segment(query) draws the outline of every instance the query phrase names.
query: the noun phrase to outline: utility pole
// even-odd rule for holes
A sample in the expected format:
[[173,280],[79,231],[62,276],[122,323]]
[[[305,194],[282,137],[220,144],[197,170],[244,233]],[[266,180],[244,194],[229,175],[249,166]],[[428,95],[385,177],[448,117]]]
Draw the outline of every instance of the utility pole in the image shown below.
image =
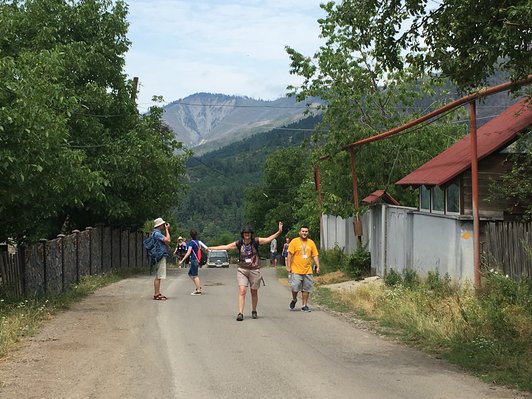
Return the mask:
[[138,77],[134,77],[133,80],[133,85],[131,95],[131,100],[135,102],[136,100],[137,95],[139,78]]

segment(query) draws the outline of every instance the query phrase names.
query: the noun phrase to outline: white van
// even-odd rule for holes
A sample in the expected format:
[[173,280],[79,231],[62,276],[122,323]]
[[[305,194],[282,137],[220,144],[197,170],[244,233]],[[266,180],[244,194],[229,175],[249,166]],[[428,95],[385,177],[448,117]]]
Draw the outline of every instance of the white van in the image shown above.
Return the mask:
[[226,250],[212,250],[208,252],[208,255],[206,264],[209,268],[214,267],[221,268],[219,267],[228,268],[229,266],[229,258],[228,254]]

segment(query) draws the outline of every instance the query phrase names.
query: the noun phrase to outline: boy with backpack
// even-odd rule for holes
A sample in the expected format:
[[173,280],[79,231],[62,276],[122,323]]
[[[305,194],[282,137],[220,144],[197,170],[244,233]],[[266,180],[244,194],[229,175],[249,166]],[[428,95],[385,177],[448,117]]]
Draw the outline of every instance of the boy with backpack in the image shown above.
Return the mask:
[[210,250],[228,250],[237,249],[239,259],[237,273],[237,280],[239,287],[238,308],[237,321],[242,321],[246,295],[248,286],[250,287],[252,306],[252,318],[257,320],[258,289],[260,288],[260,284],[263,280],[260,271],[260,262],[258,250],[259,245],[268,244],[282,232],[283,223],[279,221],[278,231],[267,238],[257,237],[253,237],[253,230],[251,226],[244,227],[241,231],[241,239],[226,245],[209,247]]
[[195,287],[195,291],[190,294],[192,295],[202,295],[202,290],[201,283],[199,277],[199,270],[200,264],[202,260],[202,255],[201,248],[208,249],[208,247],[201,241],[197,240],[198,233],[195,229],[190,231],[191,240],[187,244],[187,252],[179,262],[180,265],[190,257],[190,263],[189,270],[188,274],[193,282]]

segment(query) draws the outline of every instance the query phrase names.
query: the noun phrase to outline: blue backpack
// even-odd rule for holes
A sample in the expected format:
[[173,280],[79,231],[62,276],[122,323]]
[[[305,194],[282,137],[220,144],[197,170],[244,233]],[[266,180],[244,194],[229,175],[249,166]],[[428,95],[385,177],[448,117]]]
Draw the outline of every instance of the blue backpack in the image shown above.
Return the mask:
[[147,251],[148,255],[153,261],[158,262],[166,253],[165,246],[160,240],[155,237],[155,231],[150,236],[143,240],[143,244]]

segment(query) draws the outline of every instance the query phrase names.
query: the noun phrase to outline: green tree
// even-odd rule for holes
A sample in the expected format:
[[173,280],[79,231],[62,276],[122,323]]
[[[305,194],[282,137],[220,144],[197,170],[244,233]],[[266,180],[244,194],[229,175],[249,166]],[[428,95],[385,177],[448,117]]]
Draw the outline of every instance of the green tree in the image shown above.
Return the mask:
[[303,225],[309,226],[309,235],[316,243],[319,246],[321,227],[320,222],[322,208],[317,196],[314,179],[308,175],[299,186],[293,202],[293,217],[296,221],[287,233],[291,238],[298,236],[299,229]]
[[[329,15],[318,21],[326,43],[311,57],[305,56],[288,46],[287,51],[291,59],[291,73],[299,75],[304,79],[301,86],[288,89],[301,100],[309,96],[320,97],[328,103],[320,126],[313,135],[314,147],[313,158],[320,171],[323,193],[323,211],[346,217],[352,215],[354,211],[349,155],[343,149],[350,143],[397,127],[418,116],[437,105],[426,101],[435,94],[433,86],[417,68],[411,67],[388,72],[377,62],[374,49],[378,44],[375,38],[371,40],[361,34],[355,20],[351,21],[346,15],[357,14],[364,5],[347,1],[336,7],[329,3],[323,6]],[[377,189],[385,189],[405,205],[413,204],[416,197],[411,190],[396,187],[393,183],[446,148],[464,134],[464,128],[450,122],[451,116],[445,116],[438,124],[420,126],[413,132],[370,144],[354,150],[360,200]],[[328,161],[318,162],[317,158],[325,155],[329,157]]]
[[[84,152],[69,145],[69,118],[77,107],[76,98],[65,97],[61,77],[64,69],[62,55],[55,51],[23,51],[15,57],[6,55],[2,45],[0,52],[0,146],[0,173],[2,182],[0,188],[0,241],[10,237],[15,238],[33,233],[42,234],[48,229],[38,223],[52,217],[58,208],[66,204],[76,204],[91,195],[99,195],[102,191],[97,187],[101,177],[85,165],[86,156]],[[0,16],[1,37],[5,38],[4,33],[10,25],[5,13],[5,6],[2,5]]]
[[80,225],[102,220],[107,223],[139,226],[147,219],[166,213],[180,201],[184,193],[182,178],[185,172],[185,160],[188,153],[178,156],[176,152],[182,150],[182,144],[176,141],[172,132],[162,125],[161,117],[163,110],[158,107],[152,107],[148,115],[138,119],[131,129],[123,132],[105,147],[97,147],[99,154],[91,157],[91,166],[105,176],[104,195],[86,200],[82,206],[63,208],[63,217],[72,218]]
[[123,1],[97,0],[66,1],[60,0],[40,0],[12,1],[0,0],[0,171],[0,241],[10,237],[20,240],[29,240],[100,222],[141,226],[145,220],[161,214],[178,200],[182,191],[179,176],[184,173],[184,160],[188,154],[175,155],[181,146],[161,124],[161,109],[153,108],[147,116],[140,116],[131,95],[132,88],[123,71],[125,54],[130,44],[127,38],[127,6]]
[[532,8],[529,0],[446,0],[439,2],[424,0],[380,1],[381,2],[346,0],[339,3],[329,2],[322,7],[327,11],[326,38],[333,31],[341,30],[356,38],[357,51],[371,51],[375,58],[375,63],[386,72],[392,72],[413,65],[448,79],[463,89],[475,87],[486,83],[488,77],[498,70],[505,71],[514,81],[531,73],[532,55],[530,48],[532,41]]
[[502,182],[494,182],[490,187],[491,197],[494,199],[506,199],[511,205],[507,211],[522,215],[521,219],[526,222],[532,221],[532,178],[531,174],[532,166],[532,136],[529,130],[521,136],[513,146],[515,153],[509,155],[509,159],[512,164],[511,170],[502,176]]
[[294,202],[298,189],[305,177],[311,173],[311,166],[308,160],[309,150],[301,146],[280,149],[269,155],[264,164],[263,175],[263,182],[246,190],[245,210],[246,220],[250,221],[258,231],[269,235],[280,220],[284,223],[284,231],[288,231],[297,221],[294,217]]

